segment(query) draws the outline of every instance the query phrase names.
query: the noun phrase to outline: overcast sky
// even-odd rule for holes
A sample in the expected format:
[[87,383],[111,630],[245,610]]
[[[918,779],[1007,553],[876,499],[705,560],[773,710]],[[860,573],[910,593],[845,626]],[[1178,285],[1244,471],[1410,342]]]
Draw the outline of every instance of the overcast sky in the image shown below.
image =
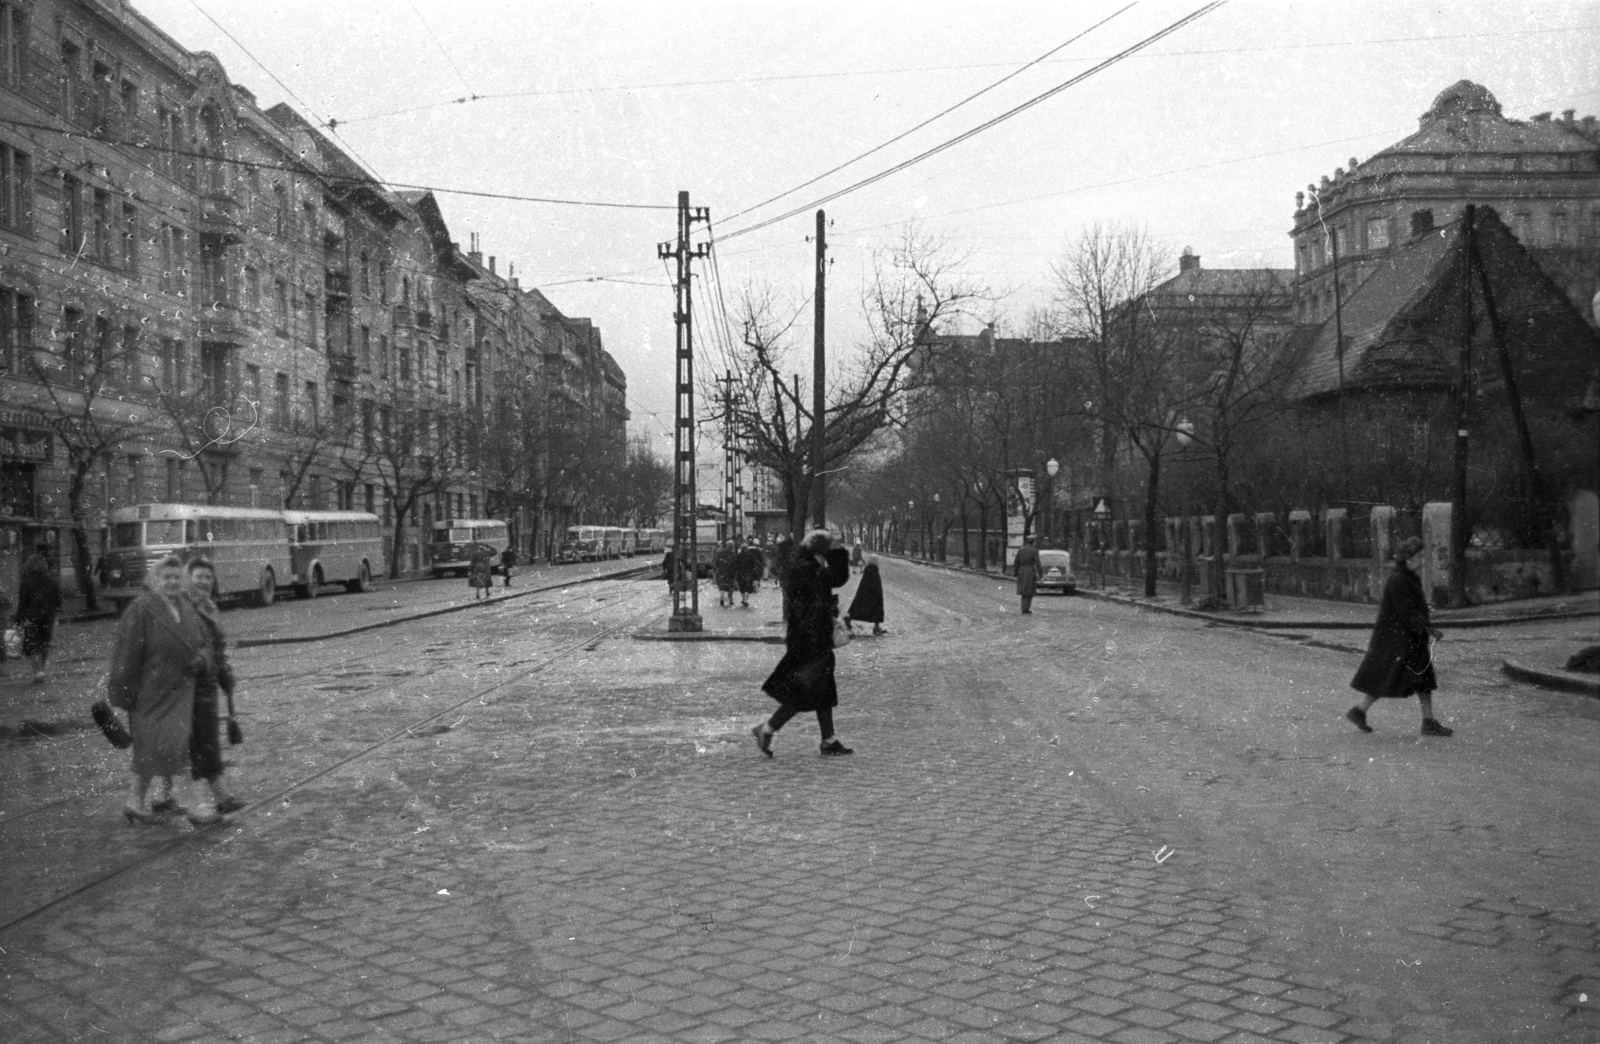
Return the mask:
[[[285,100],[315,121],[334,119],[340,142],[389,182],[532,196],[674,207],[679,189],[710,210],[719,235],[803,205],[946,141],[1054,87],[1201,7],[1203,2],[1089,3],[536,3],[465,0],[136,0],[136,6],[188,49],[211,51],[266,107]],[[1437,93],[1463,77],[1489,87],[1512,118],[1576,108],[1580,116],[1600,111],[1600,2],[1270,3],[1234,0],[1120,63],[909,169],[830,202],[829,346],[841,354],[860,333],[860,292],[873,255],[912,217],[967,256],[971,274],[1004,293],[995,318],[1016,324],[1049,294],[1049,264],[1087,222],[1139,223],[1175,252],[1190,245],[1208,267],[1289,266],[1294,192],[1409,135]],[[571,315],[593,318],[628,377],[634,430],[658,435],[670,429],[674,299],[655,247],[675,234],[674,212],[490,200],[440,192],[445,218],[462,247],[478,231],[484,250]],[[718,247],[725,293],[764,283],[800,307],[812,285],[814,209]],[[734,216],[908,130],[1114,15],[1109,21],[990,92],[859,163],[748,215]],[[796,337],[809,353],[809,309]]]

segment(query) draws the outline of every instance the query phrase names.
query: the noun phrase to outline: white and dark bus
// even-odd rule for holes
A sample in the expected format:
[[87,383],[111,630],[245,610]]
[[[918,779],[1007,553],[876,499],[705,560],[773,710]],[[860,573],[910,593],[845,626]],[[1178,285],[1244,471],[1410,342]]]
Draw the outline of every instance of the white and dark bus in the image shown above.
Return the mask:
[[142,504],[111,511],[106,555],[104,595],[116,602],[119,611],[139,595],[147,577],[162,559],[172,553],[185,561],[202,555],[211,561],[215,570],[218,598],[253,597],[258,604],[269,605],[276,599],[278,587],[293,578],[286,520],[282,511],[189,504]]
[[509,544],[508,524],[504,521],[488,519],[447,519],[434,522],[431,545],[431,569],[434,577],[439,578],[451,572],[463,577],[469,572],[472,556],[479,544],[493,549],[495,568],[499,569],[499,557]]
[[301,598],[315,597],[322,585],[341,584],[353,592],[364,592],[370,588],[374,571],[380,568],[383,561],[383,541],[380,522],[376,515],[364,512],[288,510],[283,512],[290,546],[291,581]]

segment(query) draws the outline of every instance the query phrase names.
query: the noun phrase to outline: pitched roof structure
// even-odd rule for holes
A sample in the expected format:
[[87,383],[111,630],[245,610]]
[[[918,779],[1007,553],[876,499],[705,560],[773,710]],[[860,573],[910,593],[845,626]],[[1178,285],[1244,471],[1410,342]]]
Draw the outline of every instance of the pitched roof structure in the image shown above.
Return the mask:
[[1528,121],[1511,120],[1503,116],[1501,105],[1489,90],[1468,80],[1461,80],[1441,92],[1419,120],[1419,129],[1407,138],[1376,154],[1373,158],[1402,153],[1451,154],[1470,153],[1528,153],[1592,152],[1595,143],[1584,132],[1593,133],[1594,122],[1552,121],[1547,115]]
[[[1375,271],[1342,304],[1337,321],[1330,319],[1297,334],[1310,342],[1296,382],[1296,398],[1316,399],[1344,392],[1446,387],[1454,380],[1465,312],[1462,278],[1466,274],[1464,219],[1432,230],[1406,247],[1385,257]],[[1475,234],[1497,307],[1524,392],[1558,398],[1569,391],[1580,398],[1600,365],[1600,340],[1560,289],[1548,277],[1490,207],[1475,211]],[[1474,349],[1484,361],[1493,358],[1480,285],[1473,281]],[[1480,367],[1485,385],[1499,381],[1492,362]]]

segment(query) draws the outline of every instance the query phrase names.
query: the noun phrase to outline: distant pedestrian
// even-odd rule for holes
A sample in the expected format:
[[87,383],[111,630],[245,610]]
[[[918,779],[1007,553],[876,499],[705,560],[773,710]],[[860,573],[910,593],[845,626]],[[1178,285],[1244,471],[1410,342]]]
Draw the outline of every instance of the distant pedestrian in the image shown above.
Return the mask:
[[185,594],[194,610],[205,642],[203,668],[195,680],[189,749],[191,778],[202,785],[198,800],[187,813],[189,820],[197,826],[217,822],[222,816],[242,809],[246,804],[232,795],[223,784],[224,767],[220,729],[223,716],[219,707],[219,696],[225,693],[231,710],[235,686],[235,678],[227,653],[227,644],[214,598],[215,586],[214,568],[206,558],[195,558],[186,565],[187,583]]
[[789,533],[783,533],[776,542],[771,564],[773,576],[779,587],[783,608],[782,617],[786,622],[790,616],[790,603],[788,589],[788,575],[796,553],[794,539]]
[[[3,632],[12,626],[13,621],[11,597],[0,587],[0,632]],[[4,668],[9,656],[8,644],[3,633],[0,633],[0,675],[5,673]]]
[[861,542],[859,539],[854,542],[851,552],[850,564],[852,568],[861,568],[864,563],[864,553]]
[[183,564],[177,556],[169,555],[156,566],[142,593],[127,607],[118,624],[107,683],[107,702],[128,713],[132,745],[132,788],[121,812],[130,823],[155,823],[160,818],[147,802],[152,778],[174,776],[189,768],[195,680],[206,668],[206,638],[190,601],[183,596]]
[[492,596],[492,577],[495,557],[492,549],[486,545],[479,544],[470,559],[468,575],[469,584],[475,591],[475,601]]
[[42,546],[25,560],[20,577],[14,620],[20,631],[23,655],[31,660],[34,672],[33,681],[37,684],[46,681],[45,671],[53,638],[53,630],[61,605],[60,589],[45,556],[46,548]]
[[809,711],[816,712],[821,738],[820,753],[828,757],[854,753],[834,735],[833,708],[838,704],[833,643],[834,618],[837,614],[837,598],[831,591],[849,581],[848,552],[832,548],[829,533],[819,529],[808,534],[799,546],[788,572],[789,616],[785,640],[786,652],[762,687],[764,691],[781,705],[769,720],[751,729],[759,750],[769,758],[774,735],[794,715]]
[[1419,572],[1427,558],[1424,542],[1415,537],[1404,540],[1394,554],[1394,569],[1384,589],[1368,650],[1350,685],[1365,696],[1362,702],[1348,711],[1345,717],[1364,733],[1373,731],[1367,720],[1367,712],[1378,699],[1418,697],[1422,716],[1421,735],[1447,737],[1454,732],[1433,717],[1432,694],[1437,686],[1428,640],[1442,638],[1442,633],[1432,626]]
[[847,627],[858,621],[872,623],[874,636],[886,633],[881,625],[885,619],[883,589],[876,557],[867,554],[857,588],[849,608],[844,617]]
[[500,561],[504,579],[504,587],[508,588],[512,586],[513,571],[518,562],[518,556],[515,548],[509,545],[501,554]]
[[735,578],[743,607],[749,607],[749,596],[755,592],[765,566],[762,554],[752,538],[748,543],[737,551],[735,563]]
[[670,593],[677,589],[681,571],[678,566],[677,557],[675,548],[668,548],[664,556],[662,566],[665,579]]
[[729,539],[724,541],[715,551],[713,559],[713,580],[719,592],[719,607],[725,604],[731,607],[736,586],[737,551],[733,541]]
[[1031,615],[1031,604],[1037,589],[1037,583],[1040,572],[1040,560],[1033,537],[1028,537],[1017,553],[1014,563],[1014,569],[1016,581],[1016,591],[1021,600],[1021,613]]

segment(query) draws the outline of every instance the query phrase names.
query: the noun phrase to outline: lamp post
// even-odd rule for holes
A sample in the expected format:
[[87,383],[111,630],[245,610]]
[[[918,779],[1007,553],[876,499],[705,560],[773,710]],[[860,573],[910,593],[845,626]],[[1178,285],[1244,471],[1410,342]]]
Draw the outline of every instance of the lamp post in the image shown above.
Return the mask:
[[[907,516],[906,533],[908,537],[912,531],[914,516],[915,504],[915,500],[907,500]],[[909,553],[913,546],[908,539],[907,543],[909,546],[905,549]]]
[[934,508],[934,514],[933,525],[935,533],[940,536],[938,548],[937,560],[941,561],[945,560],[945,550],[941,527],[942,513],[940,492],[936,491],[933,496]]
[[1060,469],[1059,461],[1053,457],[1046,463],[1046,472],[1050,479],[1045,501],[1047,533],[1054,542],[1055,536],[1054,515],[1055,479]]
[[[1188,606],[1192,604],[1192,592],[1194,577],[1193,541],[1187,518],[1180,517],[1177,535],[1182,556],[1182,582],[1181,605]],[[1184,419],[1177,426],[1176,439],[1180,450],[1185,450],[1192,442],[1194,430],[1194,422]]]

